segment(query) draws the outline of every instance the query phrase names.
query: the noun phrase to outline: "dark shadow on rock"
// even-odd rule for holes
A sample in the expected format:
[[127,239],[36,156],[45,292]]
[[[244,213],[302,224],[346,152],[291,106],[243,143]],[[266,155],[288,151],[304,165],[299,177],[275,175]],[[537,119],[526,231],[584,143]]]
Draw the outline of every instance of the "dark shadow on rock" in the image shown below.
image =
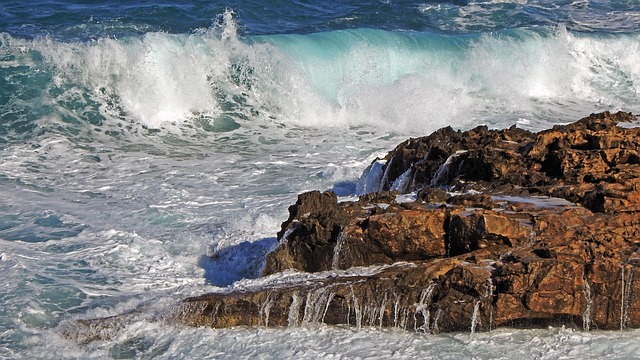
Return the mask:
[[203,255],[200,259],[198,265],[205,270],[205,278],[209,284],[222,287],[228,286],[239,280],[256,278],[261,275],[261,271],[264,266],[266,255],[279,243],[275,237],[271,237],[258,240],[252,242],[246,241],[219,249],[212,256]]

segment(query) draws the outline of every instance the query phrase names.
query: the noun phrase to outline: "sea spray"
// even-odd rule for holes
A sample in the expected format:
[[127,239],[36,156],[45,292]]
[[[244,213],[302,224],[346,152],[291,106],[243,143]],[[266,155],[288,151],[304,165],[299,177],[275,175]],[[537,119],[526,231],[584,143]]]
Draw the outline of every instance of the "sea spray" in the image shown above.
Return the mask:
[[353,309],[355,314],[355,325],[357,329],[357,330],[361,330],[362,326],[362,305],[361,301],[358,301],[358,299],[355,294],[353,290],[353,287],[351,285],[351,300],[353,305]]
[[[138,37],[102,38],[89,42],[63,42],[54,38],[22,39],[5,35],[0,46],[16,66],[6,67],[15,72],[34,70],[44,75],[37,87],[20,90],[27,94],[35,91],[43,95],[26,106],[41,119],[55,119],[72,134],[80,128],[90,133],[97,127],[112,134],[125,131],[144,133],[149,129],[192,132],[194,127],[209,132],[229,132],[258,123],[317,128],[370,126],[402,133],[426,133],[442,126],[468,127],[476,124],[473,119],[481,118],[492,124],[503,123],[506,117],[526,120],[530,127],[538,129],[551,119],[569,120],[583,115],[585,106],[593,112],[593,103],[600,109],[640,107],[636,95],[640,78],[640,67],[630,59],[640,52],[640,38],[634,34],[602,38],[573,33],[561,28],[553,30],[517,30],[490,35],[457,38],[428,33],[411,33],[361,29],[302,35],[238,36],[236,19],[228,11],[215,26],[188,34],[146,33]],[[623,52],[629,56],[619,57],[614,54]]]
[[393,326],[398,329],[399,325],[400,303],[400,296],[396,294],[395,293],[395,298],[393,310],[393,316],[394,314],[393,321]]
[[413,169],[413,165],[397,178],[394,180],[390,187],[390,190],[395,190],[405,194],[406,191],[410,185],[412,171]]
[[385,293],[385,294],[378,309],[377,319],[379,323],[378,325],[380,329],[381,328],[383,327],[384,317],[386,313],[386,312],[388,297],[387,293]]
[[326,297],[326,302],[324,307],[324,311],[322,312],[322,316],[320,320],[321,323],[324,323],[326,315],[329,309],[329,307],[331,303],[335,296],[335,293],[333,292],[329,292],[327,298]]
[[620,330],[624,329],[626,325],[626,299],[625,295],[626,291],[625,274],[625,268],[624,263],[621,267],[621,288],[620,311]]
[[[276,329],[222,329],[174,327],[170,322],[131,321],[111,339],[86,345],[71,344],[59,337],[59,320],[118,315],[132,299],[176,301],[185,297],[219,290],[209,282],[212,268],[202,268],[200,259],[223,237],[229,247],[271,238],[299,192],[330,188],[338,181],[353,181],[370,160],[411,136],[423,136],[445,125],[463,129],[483,124],[501,129],[515,124],[530,130],[546,129],[597,111],[621,108],[638,113],[638,5],[634,2],[604,2],[494,1],[457,1],[397,6],[387,1],[342,3],[320,9],[305,3],[244,3],[225,13],[226,4],[215,1],[150,5],[144,2],[122,6],[52,0],[37,3],[9,0],[0,5],[0,196],[0,253],[5,287],[1,293],[0,358],[129,358],[283,357],[315,360],[318,356],[350,358],[455,358],[471,353],[480,358],[512,357],[543,358],[601,357],[632,358],[638,353],[638,331],[578,333],[555,329],[501,329],[492,334],[476,333],[473,341],[460,341],[457,335],[417,337],[409,332],[365,329],[359,333],[339,327]],[[63,235],[65,228],[44,228],[35,223],[47,212],[81,225],[84,231]],[[621,313],[630,312],[630,268],[626,268]],[[227,268],[245,283],[260,283],[256,273]],[[440,308],[431,314],[431,331],[437,334],[445,318]],[[238,246],[235,264],[254,255],[256,247]],[[401,325],[406,303],[405,299],[394,307],[394,322]],[[269,231],[255,225],[258,214],[271,214]],[[216,13],[220,21],[207,29]],[[236,218],[251,219],[238,227]],[[324,171],[330,163],[335,173]]]
[[271,307],[273,306],[273,300],[272,300],[270,295],[268,295],[266,299],[264,301],[260,308],[260,316],[261,318],[264,322],[265,327],[269,327],[269,319]]
[[631,268],[627,269],[628,264],[623,264],[621,267],[621,293],[620,316],[620,330],[626,330],[629,319],[628,313],[632,296],[631,292],[633,283],[634,274],[633,267],[629,266]]
[[385,160],[376,159],[367,167],[356,184],[356,194],[365,194],[379,191],[382,184],[382,179],[385,173],[383,169],[386,162]]
[[384,170],[384,172],[379,184],[378,189],[378,190],[382,190],[385,189],[386,184],[390,181],[392,180],[388,178],[389,176],[389,172],[392,166],[393,166],[394,158],[393,156],[385,165]]
[[490,331],[492,330],[493,322],[493,316],[494,308],[493,304],[494,284],[492,276],[487,278],[486,287],[486,292],[484,296],[484,298],[485,304],[489,306],[489,317],[488,330]]
[[440,330],[439,325],[444,313],[441,309],[439,307],[435,314],[435,318],[433,322],[432,331],[430,331],[434,334],[436,334],[440,333]]
[[321,287],[321,288],[309,291],[306,297],[304,312],[302,323],[305,324],[317,324],[322,322],[329,306],[335,294],[331,292],[330,287]]
[[493,291],[493,280],[491,277],[487,277],[485,284],[485,291],[474,303],[473,311],[471,316],[470,337],[474,335],[478,327],[482,325],[480,314],[481,306],[488,306],[490,310],[489,311],[489,320],[488,329],[491,330],[493,319],[493,307],[492,303]]
[[437,187],[444,183],[447,183],[447,178],[451,170],[450,168],[455,161],[460,155],[465,154],[468,150],[460,150],[449,156],[446,160],[437,170],[431,181],[430,186]]

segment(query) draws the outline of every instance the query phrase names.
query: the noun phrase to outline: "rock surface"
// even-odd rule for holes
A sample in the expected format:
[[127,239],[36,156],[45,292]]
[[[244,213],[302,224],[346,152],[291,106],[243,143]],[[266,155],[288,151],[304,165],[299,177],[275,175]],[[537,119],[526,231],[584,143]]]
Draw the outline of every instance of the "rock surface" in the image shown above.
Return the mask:
[[[573,123],[534,134],[514,127],[504,130],[490,130],[483,126],[464,132],[446,128],[439,130],[427,137],[406,140],[387,155],[379,190],[390,190],[396,184],[402,184],[400,192],[417,191],[425,187],[446,187],[460,191],[475,190],[487,193],[498,193],[552,196],[566,199],[579,204],[595,212],[619,213],[639,211],[640,195],[638,186],[640,171],[640,143],[638,139],[639,129],[621,127],[616,124],[637,120],[631,114],[620,112],[613,114],[607,112],[590,116]],[[404,177],[404,181],[398,182],[399,177]]]
[[[340,201],[335,193],[314,191],[300,195],[278,235],[280,244],[265,260],[266,285],[256,288],[239,289],[184,299],[171,319],[188,325],[220,327],[239,326],[296,326],[317,323],[363,326],[390,326],[426,332],[480,331],[502,326],[521,327],[568,326],[585,330],[640,328],[640,177],[640,128],[618,126],[619,122],[636,121],[632,115],[623,112],[596,114],[572,124],[534,134],[520,129],[490,130],[483,126],[466,132],[444,128],[425,138],[410,139],[388,154],[381,172],[362,176],[379,176],[378,192],[365,195],[354,201]],[[401,202],[398,194],[416,192],[415,201]],[[299,276],[299,281],[278,281],[283,274]]]

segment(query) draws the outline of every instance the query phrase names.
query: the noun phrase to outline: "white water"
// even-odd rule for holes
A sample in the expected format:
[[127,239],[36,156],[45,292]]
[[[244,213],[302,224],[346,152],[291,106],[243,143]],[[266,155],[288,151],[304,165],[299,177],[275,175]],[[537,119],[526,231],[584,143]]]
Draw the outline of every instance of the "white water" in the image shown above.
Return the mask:
[[597,111],[622,109],[637,112],[640,107],[640,66],[636,60],[640,52],[640,39],[635,35],[592,37],[568,32],[562,27],[547,33],[523,30],[513,33],[464,38],[452,38],[433,35],[371,30],[355,30],[306,35],[266,36],[243,40],[237,37],[235,24],[227,13],[218,26],[188,34],[148,33],[141,38],[123,39],[104,38],[88,43],[65,43],[50,39],[22,40],[0,33],[0,54],[8,54],[1,66],[11,69],[26,65],[30,71],[43,74],[45,92],[30,100],[31,105],[51,107],[59,114],[41,121],[47,128],[54,122],[64,125],[66,119],[102,121],[101,127],[119,131],[124,127],[180,130],[196,127],[224,131],[252,122],[271,127],[273,123],[316,128],[369,126],[406,135],[423,135],[448,124],[461,129],[483,123],[500,127],[516,123],[532,129],[543,129],[556,122],[570,121]]
[[35,344],[25,355],[40,358],[104,358],[108,357],[129,358],[137,353],[140,358],[153,358],[167,359],[181,357],[212,359],[297,358],[302,359],[336,358],[341,359],[383,359],[387,358],[410,359],[422,358],[433,359],[593,359],[597,358],[618,359],[635,359],[640,349],[636,341],[639,331],[628,331],[616,333],[598,332],[583,333],[561,328],[542,330],[522,330],[500,329],[487,333],[475,333],[472,339],[468,334],[446,334],[436,336],[391,329],[364,328],[359,331],[321,326],[280,329],[232,329],[216,330],[204,328],[174,328],[155,323],[142,323],[131,327],[108,346],[102,343],[94,343],[82,348],[51,335],[48,340],[60,346],[43,348]]
[[[29,144],[11,146],[2,151],[1,174],[3,223],[15,226],[0,231],[2,308],[0,319],[0,357],[14,358],[55,357],[66,353],[70,357],[105,356],[104,348],[124,347],[128,333],[149,326],[162,334],[178,330],[169,325],[163,330],[144,321],[131,323],[118,341],[85,347],[62,340],[56,327],[61,321],[115,315],[149,302],[164,304],[164,312],[173,303],[187,296],[201,294],[259,274],[267,251],[274,246],[276,233],[298,193],[306,190],[330,188],[334,183],[357,178],[374,151],[387,141],[372,133],[357,135],[336,133],[317,139],[318,132],[287,130],[293,137],[288,141],[285,135],[274,145],[259,144],[241,149],[231,141],[228,148],[193,143],[187,148],[159,143],[154,146],[171,155],[121,151],[117,144],[104,144],[97,154],[76,146],[60,136],[52,135],[37,148]],[[355,149],[343,137],[365,139],[372,146]],[[268,315],[268,303],[264,308],[265,323]],[[200,341],[195,339],[178,339],[178,343],[185,341]]]
[[[420,299],[418,304],[416,304],[416,313],[420,313],[423,318],[423,324],[420,330],[424,332],[428,332],[431,330],[430,326],[431,320],[431,316],[429,307],[431,303],[433,295],[437,282],[432,282],[427,288],[422,291]],[[418,331],[417,327],[415,330]]]
[[430,186],[435,187],[439,186],[444,183],[447,183],[448,181],[447,177],[449,176],[450,167],[459,156],[467,152],[467,150],[459,150],[454,154],[450,155],[446,160],[437,170],[435,174],[432,179]]

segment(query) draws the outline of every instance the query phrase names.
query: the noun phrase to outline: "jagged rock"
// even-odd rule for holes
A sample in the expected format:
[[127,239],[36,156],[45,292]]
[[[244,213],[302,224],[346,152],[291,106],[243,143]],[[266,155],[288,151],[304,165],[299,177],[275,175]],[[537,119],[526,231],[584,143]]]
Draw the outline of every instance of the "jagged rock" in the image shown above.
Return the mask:
[[346,219],[344,215],[348,210],[338,207],[337,196],[332,192],[321,193],[316,191],[299,195],[297,203],[289,208],[290,216],[278,234],[278,239],[289,246],[286,248],[294,251],[288,252],[281,247],[275,250],[273,255],[267,259],[267,270],[274,272],[282,271],[289,268],[308,271],[318,271],[331,267],[332,257],[332,248],[334,247]]
[[449,223],[448,236],[450,255],[455,255],[465,253],[479,249],[502,245],[506,245],[512,247],[518,246],[526,242],[531,236],[531,225],[521,222],[521,219],[490,211],[474,211],[457,214],[452,214],[448,222]]
[[[621,215],[596,214],[582,207],[557,207],[545,209],[536,208],[515,212],[476,209],[470,213],[459,208],[452,208],[448,216],[459,216],[470,223],[479,223],[480,216],[497,218],[476,226],[474,234],[501,240],[486,241],[487,247],[459,249],[463,254],[450,254],[411,263],[394,263],[372,274],[354,275],[336,269],[316,278],[277,286],[230,293],[210,294],[185,300],[178,315],[180,321],[190,325],[221,327],[242,325],[255,326],[290,326],[314,323],[337,324],[356,326],[391,326],[428,332],[486,330],[502,326],[523,327],[543,327],[551,325],[562,325],[587,329],[616,329],[640,326],[640,280],[637,268],[640,258],[636,251],[640,247],[639,218],[626,213]],[[417,212],[440,214],[426,206],[418,210],[400,210],[410,216]]]
[[640,164],[639,143],[640,128],[625,128],[616,126],[617,123],[634,121],[635,117],[628,113],[620,112],[613,114],[606,112],[592,115],[575,123],[536,133],[532,133],[513,127],[503,130],[491,130],[483,126],[464,132],[448,128],[442,129],[424,138],[411,139],[401,144],[386,156],[387,161],[382,170],[386,176],[381,182],[380,190],[388,190],[399,176],[409,177],[407,192],[419,190],[425,186],[433,186],[468,190],[472,189],[487,193],[503,192],[513,194],[534,194],[558,197],[580,204],[596,212],[640,211],[640,195],[638,183],[640,169],[636,165]]
[[[414,204],[408,207],[397,203],[386,195],[375,197],[369,195],[356,202],[338,203],[336,195],[331,193],[312,192],[300,195],[296,204],[290,208],[290,218],[283,223],[280,238],[281,246],[268,255],[263,276],[289,269],[312,272],[378,264],[389,264],[399,261],[413,261],[427,259],[445,255],[446,249],[444,223],[449,210],[443,208],[424,211],[418,210],[426,209],[426,205]],[[377,203],[380,199],[394,203]],[[323,203],[318,202],[317,198],[323,198]],[[303,209],[312,211],[303,213]]]
[[455,205],[461,205],[466,207],[481,208],[491,210],[495,205],[492,199],[489,195],[485,194],[478,194],[472,193],[470,194],[465,194],[453,196],[447,199],[447,203]]
[[[640,326],[640,282],[635,265],[640,259],[636,251],[640,245],[638,230],[640,220],[630,214],[612,215],[594,213],[582,207],[527,208],[517,211],[454,208],[442,209],[423,205],[412,209],[394,208],[395,213],[385,213],[369,216],[375,218],[389,218],[400,224],[403,216],[416,218],[418,212],[440,225],[439,242],[455,241],[474,245],[451,247],[451,253],[412,263],[401,263],[371,275],[346,276],[338,271],[335,275],[283,286],[229,294],[211,294],[185,300],[180,315],[180,321],[193,325],[223,326],[250,325],[288,326],[313,323],[390,326],[433,332],[468,330],[487,330],[501,326],[534,327],[562,325],[586,328],[612,329]],[[404,243],[397,233],[389,233],[381,237],[392,242]],[[466,231],[459,230],[453,219],[459,219],[469,226]],[[342,203],[338,207],[350,208],[351,203]],[[393,230],[402,233],[402,225]],[[361,249],[362,243],[352,245]]]
[[[380,188],[387,189],[401,176],[410,178],[408,191],[419,189],[417,204],[398,204],[386,195],[368,194],[357,211],[352,203],[335,203],[331,205],[340,215],[342,230],[330,253],[335,257],[320,268],[295,267],[303,271],[318,271],[408,261],[431,264],[448,259],[464,260],[466,265],[461,264],[431,280],[438,284],[431,296],[430,311],[440,311],[440,329],[463,329],[474,312],[478,330],[493,326],[539,326],[558,324],[606,329],[640,326],[640,313],[632,311],[640,306],[632,295],[638,291],[634,264],[640,261],[636,251],[640,245],[640,235],[636,212],[639,206],[638,185],[640,170],[637,148],[639,129],[617,127],[618,122],[635,120],[629,113],[593,115],[572,124],[534,134],[514,127],[504,130],[490,130],[483,126],[463,133],[446,127],[425,138],[407,140],[388,155]],[[554,196],[571,201],[577,205],[537,206],[535,198],[526,198],[530,194]],[[481,191],[451,197],[443,191],[443,187]],[[494,200],[490,194],[524,196],[517,201]],[[291,243],[284,241],[279,250],[285,253],[296,253]],[[370,200],[386,196],[386,207],[373,206]],[[276,252],[269,255],[268,264],[277,262],[270,258],[282,256]],[[284,267],[271,270],[267,264],[266,274],[273,273]],[[293,224],[285,222],[282,229],[290,228]]]
[[[446,127],[425,138],[408,140],[389,153],[379,188],[387,191],[399,176],[408,179],[406,191],[419,191],[415,202],[399,203],[396,192],[386,191],[364,195],[357,201],[339,201],[335,193],[314,191],[300,195],[278,234],[279,246],[267,256],[262,287],[241,288],[184,299],[167,320],[195,326],[298,326],[317,323],[357,326],[395,327],[428,332],[489,330],[500,326],[535,327],[562,325],[586,330],[640,328],[640,156],[638,152],[640,129],[617,127],[616,122],[635,120],[629,113],[592,115],[577,122],[535,134],[514,127],[504,130],[490,130],[483,126],[463,133]],[[93,339],[101,339],[99,328],[120,329],[122,322],[118,317],[77,322],[79,328],[92,329]],[[452,196],[446,190],[474,190],[474,192]],[[538,195],[559,197],[566,200],[542,198]],[[283,274],[298,280],[280,280]]]
[[431,186],[426,186],[417,192],[417,198],[427,203],[444,203],[452,197],[449,193],[439,188],[429,187]]

